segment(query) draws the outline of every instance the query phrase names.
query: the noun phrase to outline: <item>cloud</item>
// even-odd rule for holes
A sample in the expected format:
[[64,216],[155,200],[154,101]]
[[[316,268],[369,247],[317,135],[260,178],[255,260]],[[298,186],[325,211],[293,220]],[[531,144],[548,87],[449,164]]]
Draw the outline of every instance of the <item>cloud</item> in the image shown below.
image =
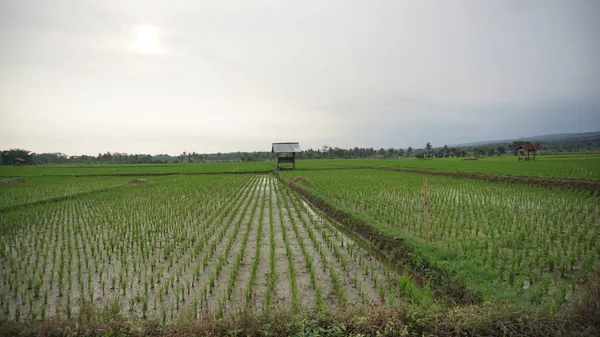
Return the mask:
[[[596,32],[600,30],[600,4],[596,1],[500,1],[440,3],[436,1],[310,1],[306,2],[242,1],[234,4],[216,1],[120,1],[22,0],[0,4],[0,142],[6,146],[30,146],[34,151],[92,152],[122,146],[133,152],[227,151],[261,149],[272,140],[300,140],[304,147],[341,146],[405,147],[431,143],[452,143],[554,132],[590,131],[599,124],[600,46]],[[28,125],[17,137],[11,132],[15,125]]]

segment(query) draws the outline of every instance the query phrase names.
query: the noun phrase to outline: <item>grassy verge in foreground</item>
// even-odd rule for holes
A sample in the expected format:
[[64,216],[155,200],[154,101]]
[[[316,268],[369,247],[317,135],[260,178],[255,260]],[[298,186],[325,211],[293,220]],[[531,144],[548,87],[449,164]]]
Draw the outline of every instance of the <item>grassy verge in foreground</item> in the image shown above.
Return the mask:
[[182,320],[166,325],[150,320],[132,319],[110,310],[98,310],[86,303],[82,304],[78,316],[68,320],[54,319],[39,322],[14,322],[0,321],[0,336],[33,336],[48,335],[91,336],[95,335],[112,336],[184,336],[189,335],[212,336],[320,336],[332,337],[343,336],[487,336],[597,336],[600,331],[600,319],[595,315],[600,309],[600,285],[591,285],[587,296],[566,310],[551,313],[547,310],[527,311],[511,311],[479,306],[456,307],[443,313],[432,313],[424,307],[409,306],[404,309],[400,308],[378,307],[368,309],[351,307],[321,315],[303,313],[296,315],[282,309],[266,314],[256,315],[251,312],[243,311],[218,319],[209,317],[193,320]]

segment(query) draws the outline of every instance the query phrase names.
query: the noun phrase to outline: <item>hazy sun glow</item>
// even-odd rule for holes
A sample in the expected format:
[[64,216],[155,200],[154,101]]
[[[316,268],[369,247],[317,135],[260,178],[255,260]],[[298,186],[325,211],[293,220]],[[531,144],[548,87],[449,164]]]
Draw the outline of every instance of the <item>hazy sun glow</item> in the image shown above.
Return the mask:
[[131,49],[135,52],[147,54],[157,54],[160,50],[158,43],[158,32],[156,28],[152,26],[139,26],[134,29],[134,36],[131,42]]

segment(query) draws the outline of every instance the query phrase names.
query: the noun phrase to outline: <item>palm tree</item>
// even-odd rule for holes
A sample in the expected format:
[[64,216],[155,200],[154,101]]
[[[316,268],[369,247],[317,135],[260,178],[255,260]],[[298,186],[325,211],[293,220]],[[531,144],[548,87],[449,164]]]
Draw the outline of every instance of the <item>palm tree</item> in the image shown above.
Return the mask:
[[427,153],[429,158],[431,156],[430,151],[432,147],[431,143],[429,142],[427,142],[426,147]]

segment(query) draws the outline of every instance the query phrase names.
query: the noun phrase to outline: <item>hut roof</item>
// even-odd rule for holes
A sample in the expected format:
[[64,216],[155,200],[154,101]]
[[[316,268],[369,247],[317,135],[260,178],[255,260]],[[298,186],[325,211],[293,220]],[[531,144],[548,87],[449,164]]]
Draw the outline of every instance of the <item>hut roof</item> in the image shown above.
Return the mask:
[[17,158],[13,161],[23,162],[27,161],[26,160],[22,158],[19,157]]
[[542,147],[536,144],[532,143],[523,143],[525,144],[520,144],[520,145],[516,147],[516,149],[533,150],[541,150],[542,148]]
[[277,143],[273,143],[272,146],[272,152],[275,153],[291,153],[300,152],[302,151],[299,145],[299,142],[281,142]]

